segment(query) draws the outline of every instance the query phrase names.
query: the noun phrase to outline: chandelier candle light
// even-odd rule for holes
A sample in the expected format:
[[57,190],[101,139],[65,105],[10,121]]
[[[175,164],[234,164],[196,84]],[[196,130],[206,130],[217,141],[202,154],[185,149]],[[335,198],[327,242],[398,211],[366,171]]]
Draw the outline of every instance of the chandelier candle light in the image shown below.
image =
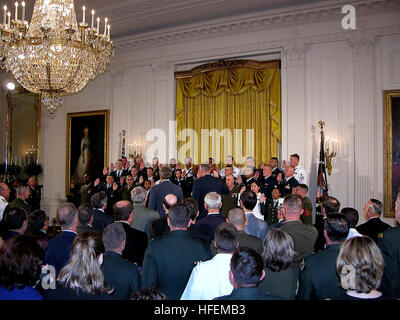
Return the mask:
[[[114,47],[110,37],[110,27],[108,23],[108,18],[105,17],[104,34],[100,34],[100,18],[97,18],[97,28],[94,28],[95,10],[90,11],[92,15],[91,28],[86,22],[86,7],[82,6],[82,22],[78,24],[76,17],[73,0],[36,0],[30,25],[25,19],[25,2],[15,4],[15,15],[11,22],[11,13],[7,6],[3,7],[3,22],[0,26],[0,67],[11,72],[19,84],[29,91],[41,95],[43,105],[48,109],[51,119],[62,102],[63,96],[81,91],[89,81],[96,78],[104,73],[114,54]],[[19,20],[19,8],[22,8],[21,20]]]

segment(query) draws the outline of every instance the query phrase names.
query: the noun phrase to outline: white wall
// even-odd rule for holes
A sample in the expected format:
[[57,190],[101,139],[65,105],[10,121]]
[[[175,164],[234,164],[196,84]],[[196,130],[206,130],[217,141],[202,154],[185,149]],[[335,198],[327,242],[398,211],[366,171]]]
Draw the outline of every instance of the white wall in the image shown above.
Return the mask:
[[[125,39],[117,43],[115,57],[107,73],[91,83],[81,93],[67,98],[53,120],[48,120],[46,112],[42,112],[42,156],[44,167],[44,206],[53,217],[57,206],[65,197],[65,163],[66,113],[109,108],[111,112],[110,139],[110,161],[115,161],[120,151],[120,131],[127,128],[127,143],[139,142],[146,146],[145,136],[150,129],[157,128],[164,130],[169,136],[169,120],[175,120],[175,89],[174,72],[186,64],[194,65],[223,58],[245,57],[257,59],[258,56],[275,58],[280,57],[282,61],[282,128],[283,132],[282,155],[286,160],[292,152],[300,154],[302,163],[310,174],[310,199],[315,195],[317,166],[319,151],[319,119],[326,122],[325,134],[339,141],[339,152],[333,163],[333,174],[328,177],[331,193],[339,198],[343,206],[354,206],[361,212],[366,199],[373,196],[383,200],[383,146],[382,89],[400,89],[400,28],[397,7],[378,6],[357,7],[357,31],[346,31],[341,28],[340,6],[331,5],[328,9],[318,8],[312,11],[299,8],[290,12],[274,12],[275,21],[268,12],[229,20],[215,21],[207,25],[189,26],[185,29],[167,30],[159,34],[149,34],[138,37]],[[173,144],[166,143],[167,149],[173,150]],[[164,158],[170,158],[174,154],[167,154]],[[386,220],[393,225],[392,219]]]

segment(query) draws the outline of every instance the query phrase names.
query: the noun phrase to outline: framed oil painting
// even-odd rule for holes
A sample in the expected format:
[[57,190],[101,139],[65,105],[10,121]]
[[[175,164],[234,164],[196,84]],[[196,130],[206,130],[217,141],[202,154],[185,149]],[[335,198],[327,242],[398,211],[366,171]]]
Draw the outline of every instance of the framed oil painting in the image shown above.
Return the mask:
[[400,191],[400,90],[388,90],[384,92],[384,177],[385,175],[384,183],[384,208],[385,206],[384,215],[386,217],[394,217],[394,206],[397,195]]
[[84,175],[89,174],[93,180],[102,175],[103,168],[108,165],[109,141],[109,110],[102,110],[102,111],[75,113],[67,113],[67,119],[66,168],[66,195],[70,195],[70,188],[72,180],[77,186],[82,185]]

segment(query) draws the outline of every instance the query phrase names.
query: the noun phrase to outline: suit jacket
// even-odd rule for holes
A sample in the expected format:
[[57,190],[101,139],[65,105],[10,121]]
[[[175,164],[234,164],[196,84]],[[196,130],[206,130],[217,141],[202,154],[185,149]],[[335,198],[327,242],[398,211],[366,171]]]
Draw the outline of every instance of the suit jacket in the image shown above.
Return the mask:
[[152,221],[153,221],[159,218],[159,214],[157,211],[149,209],[142,204],[138,203],[134,203],[134,218],[131,227],[146,233],[149,240],[150,238],[150,228]]
[[20,235],[20,233],[13,231],[8,230],[5,234],[3,238],[4,241],[7,241],[15,237]]
[[202,239],[191,236],[187,231],[181,230],[176,230],[163,237],[151,240],[146,251],[142,271],[142,277],[143,287],[152,287],[157,289],[164,293],[169,300],[176,300],[180,299],[190,277],[192,270],[196,263],[211,259],[211,254],[208,243]]
[[305,225],[299,220],[297,221],[287,221],[279,228],[283,231],[287,232],[292,238],[294,242],[294,249],[297,254],[296,262],[300,262],[303,258],[309,255],[313,252],[317,237],[318,237],[318,232],[314,226]]
[[132,262],[136,263],[141,267],[143,263],[144,254],[146,250],[148,243],[147,235],[143,232],[135,229],[131,227],[128,223],[122,222],[120,221],[125,231],[126,235],[126,243],[125,248],[122,254],[124,258]]
[[149,198],[149,207],[150,209],[158,211],[161,217],[165,215],[163,204],[163,200],[167,194],[173,194],[177,196],[179,202],[183,201],[183,194],[182,189],[178,186],[167,180],[168,181],[163,181],[159,184],[155,186],[150,189]]
[[284,182],[279,185],[279,187],[281,194],[282,197],[287,196],[285,195],[290,194],[292,193],[292,189],[293,187],[297,187],[299,184],[299,182],[292,176]]
[[384,295],[398,299],[400,298],[400,230],[400,226],[387,230],[378,236],[378,246],[380,249],[384,259],[385,265],[383,275],[382,283],[380,289]]
[[183,197],[190,197],[191,190],[191,186],[189,186],[188,182],[184,179],[182,179],[179,181],[175,179],[171,182],[180,187],[181,187],[183,193]]
[[151,222],[150,229],[150,239],[161,237],[168,234],[170,231],[167,220],[167,216],[164,216],[164,217],[157,219]]
[[[243,230],[239,230],[238,232],[238,236],[239,246],[242,247],[249,247],[253,249],[258,253],[261,255],[263,251],[263,244],[261,240],[259,238],[252,236],[248,234]],[[217,250],[214,245],[214,242],[211,242],[210,247],[213,256],[217,255]]]
[[265,236],[268,230],[268,226],[266,222],[255,217],[254,214],[250,213],[245,213],[246,217],[248,221],[245,231],[248,234],[258,238],[262,241],[264,241]]
[[229,189],[223,181],[217,178],[215,178],[210,175],[206,175],[194,181],[193,188],[192,197],[198,202],[199,206],[199,215],[197,221],[207,216],[207,211],[204,206],[204,198],[208,192],[216,192],[220,195],[229,193]]
[[115,289],[111,295],[115,300],[121,300],[128,299],[141,287],[141,282],[138,265],[124,259],[119,253],[111,251],[106,251],[104,254],[103,263],[101,268],[104,275],[106,288]]
[[356,230],[360,233],[364,235],[368,236],[372,239],[377,243],[378,239],[378,234],[379,234],[389,229],[391,229],[391,226],[385,223],[378,217],[376,218],[371,218],[366,222],[356,227]]
[[115,182],[119,185],[120,185],[120,179],[121,177],[125,177],[129,172],[127,170],[123,169],[122,169],[119,177],[118,175],[118,171],[116,170],[113,171],[109,174],[113,176]]
[[272,175],[267,178],[262,177],[263,181],[260,190],[260,192],[264,194],[267,199],[272,199],[272,192],[275,187],[277,187],[277,183],[276,178],[275,179]]
[[109,188],[106,183],[102,183],[97,186],[96,192],[103,191],[106,193],[108,199],[107,202],[107,207],[105,211],[111,216],[113,215],[113,205],[120,200],[120,189],[118,188],[114,192],[112,184]]
[[199,221],[195,224],[193,226],[190,230],[190,233],[194,236],[199,237],[209,242],[210,242],[214,239],[215,233],[216,228],[221,224],[225,222],[226,222],[226,218],[219,214],[209,214],[204,218]]
[[336,271],[336,262],[340,248],[340,244],[326,246],[327,248],[317,253],[306,257],[300,266],[298,299],[303,300],[321,300],[330,298],[331,299],[342,294],[344,291],[340,285],[340,279]]
[[112,216],[107,213],[102,211],[99,209],[94,209],[94,215],[93,213],[94,219],[93,217],[93,222],[92,226],[95,231],[97,231],[102,234],[106,226],[114,222],[114,220]]
[[286,300],[282,298],[268,293],[265,293],[267,294],[261,292],[258,287],[252,287],[248,288],[242,287],[244,288],[240,288],[234,289],[230,295],[220,297],[213,299],[216,300]]
[[52,239],[48,241],[48,245],[47,249],[45,253],[45,264],[48,264],[54,266],[57,276],[61,269],[68,263],[73,242],[76,236],[76,233],[62,230],[57,236]]

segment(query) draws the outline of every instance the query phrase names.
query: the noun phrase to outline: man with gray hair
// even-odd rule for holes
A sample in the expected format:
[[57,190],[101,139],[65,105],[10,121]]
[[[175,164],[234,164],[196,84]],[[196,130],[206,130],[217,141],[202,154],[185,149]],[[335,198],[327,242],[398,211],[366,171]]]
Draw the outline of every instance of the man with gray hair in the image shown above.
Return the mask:
[[126,234],[123,227],[120,223],[112,223],[105,228],[104,230],[102,239],[106,250],[104,254],[103,263],[101,268],[104,275],[106,287],[115,290],[111,293],[114,300],[123,300],[128,299],[139,289],[140,285],[139,266],[134,263],[123,258],[122,253],[125,247],[126,241]]
[[159,212],[150,209],[145,206],[146,196],[146,191],[143,187],[139,186],[133,189],[131,193],[131,199],[133,203],[135,215],[135,218],[132,223],[131,227],[146,233],[149,240],[150,238],[150,228],[152,221],[153,221],[159,218]]
[[8,204],[8,200],[10,195],[10,189],[6,183],[2,182],[0,182],[0,222],[3,218],[3,214]]
[[30,206],[26,201],[29,197],[30,193],[29,188],[27,185],[19,185],[17,188],[16,192],[17,196],[14,200],[10,202],[4,213],[11,209],[20,208],[24,209],[27,213],[29,215],[31,211],[31,207]]
[[204,199],[207,194],[211,192],[215,192],[219,194],[225,194],[229,193],[229,189],[226,185],[221,179],[213,177],[209,174],[211,169],[208,163],[201,164],[199,172],[200,178],[196,180],[193,184],[193,188],[192,197],[198,202],[200,210],[199,216],[197,220],[203,219],[208,213],[204,205]]
[[167,194],[173,194],[177,196],[179,202],[183,200],[183,193],[181,187],[172,183],[170,180],[172,176],[172,171],[170,167],[163,166],[160,170],[160,183],[154,186],[150,189],[149,196],[149,204],[148,206],[150,209],[158,211],[160,217],[166,216],[163,205],[163,200]]
[[77,234],[77,230],[79,223],[78,215],[78,211],[74,204],[68,202],[63,204],[58,208],[57,213],[57,220],[61,227],[62,231],[53,239],[49,240],[47,249],[45,253],[45,264],[51,265],[55,268],[57,276],[61,269],[68,263],[73,242]]
[[376,199],[369,199],[364,207],[364,216],[367,222],[356,227],[356,230],[363,235],[368,236],[376,242],[378,241],[378,235],[383,232],[391,228],[391,226],[381,220],[380,217],[383,210],[383,206],[382,202]]
[[215,232],[218,226],[227,221],[220,213],[220,209],[222,205],[221,195],[215,192],[210,192],[205,195],[204,201],[204,206],[207,211],[208,215],[204,218],[200,220],[189,229],[192,235],[207,240],[210,244],[214,238]]

